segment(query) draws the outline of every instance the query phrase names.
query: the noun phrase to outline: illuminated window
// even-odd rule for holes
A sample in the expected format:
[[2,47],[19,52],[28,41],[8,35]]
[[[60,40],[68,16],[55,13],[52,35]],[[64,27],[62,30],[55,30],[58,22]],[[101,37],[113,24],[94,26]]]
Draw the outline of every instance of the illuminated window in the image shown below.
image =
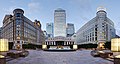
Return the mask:
[[22,15],[19,13],[18,13],[14,16],[19,17]]
[[114,51],[118,51],[116,52],[120,51],[120,38],[115,38],[111,40],[111,50]]
[[0,51],[8,51],[8,40],[6,39],[0,39]]
[[18,37],[17,35],[17,39],[20,39],[19,35]]

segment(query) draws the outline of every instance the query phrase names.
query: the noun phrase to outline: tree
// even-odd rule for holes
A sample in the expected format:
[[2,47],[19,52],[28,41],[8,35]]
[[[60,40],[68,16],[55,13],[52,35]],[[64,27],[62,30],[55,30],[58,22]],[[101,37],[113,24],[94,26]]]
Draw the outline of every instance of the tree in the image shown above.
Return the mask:
[[107,41],[104,46],[106,48],[111,49],[111,41]]

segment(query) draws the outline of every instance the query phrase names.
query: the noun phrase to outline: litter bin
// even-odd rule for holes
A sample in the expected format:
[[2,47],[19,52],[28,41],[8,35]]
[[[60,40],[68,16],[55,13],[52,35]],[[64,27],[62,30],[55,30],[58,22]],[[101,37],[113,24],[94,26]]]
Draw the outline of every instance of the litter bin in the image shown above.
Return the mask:
[[1,55],[0,56],[0,64],[6,64],[5,56]]

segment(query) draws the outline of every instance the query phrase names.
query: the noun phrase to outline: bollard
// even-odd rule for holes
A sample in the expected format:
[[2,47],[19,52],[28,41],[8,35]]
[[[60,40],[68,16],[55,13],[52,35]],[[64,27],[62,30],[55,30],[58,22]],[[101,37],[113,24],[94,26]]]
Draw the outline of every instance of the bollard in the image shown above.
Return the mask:
[[0,56],[0,64],[6,64],[5,56],[1,55]]

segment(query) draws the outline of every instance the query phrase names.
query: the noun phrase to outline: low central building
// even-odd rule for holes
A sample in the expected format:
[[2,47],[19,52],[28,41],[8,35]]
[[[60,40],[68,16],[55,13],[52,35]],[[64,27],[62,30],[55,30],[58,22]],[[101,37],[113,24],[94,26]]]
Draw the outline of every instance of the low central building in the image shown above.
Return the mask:
[[50,38],[46,39],[45,44],[46,46],[47,44],[47,49],[72,49],[74,44],[75,44],[74,39],[73,39],[69,37],[68,37],[56,36],[58,37]]

